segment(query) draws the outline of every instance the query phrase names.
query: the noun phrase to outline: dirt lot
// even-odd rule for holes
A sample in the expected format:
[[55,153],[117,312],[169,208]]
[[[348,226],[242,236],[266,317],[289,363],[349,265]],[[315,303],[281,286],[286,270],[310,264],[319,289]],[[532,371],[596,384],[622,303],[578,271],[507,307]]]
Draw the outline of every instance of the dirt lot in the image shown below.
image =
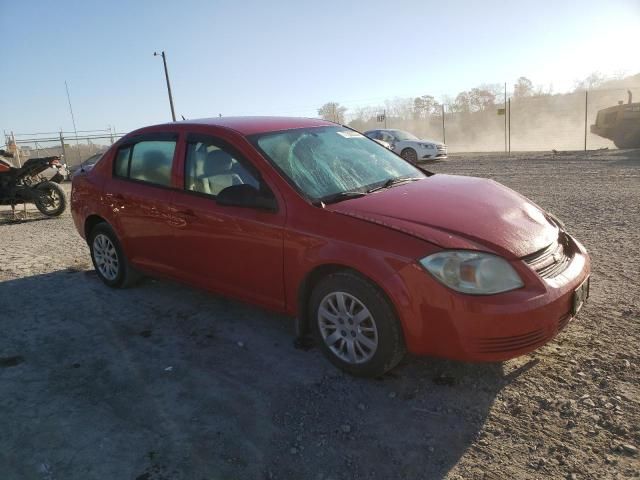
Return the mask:
[[614,151],[583,154],[516,154],[509,159],[488,155],[464,155],[429,167],[435,171],[491,177],[519,191],[558,216],[588,248],[594,261],[590,303],[556,340],[531,355],[500,364],[466,364],[428,358],[409,360],[381,380],[349,378],[329,365],[317,350],[299,351],[292,344],[292,320],[163,280],[147,280],[133,290],[113,291],[102,285],[92,270],[87,249],[75,231],[69,216],[0,226],[0,479],[239,479],[624,478],[640,478],[640,234],[640,151]]

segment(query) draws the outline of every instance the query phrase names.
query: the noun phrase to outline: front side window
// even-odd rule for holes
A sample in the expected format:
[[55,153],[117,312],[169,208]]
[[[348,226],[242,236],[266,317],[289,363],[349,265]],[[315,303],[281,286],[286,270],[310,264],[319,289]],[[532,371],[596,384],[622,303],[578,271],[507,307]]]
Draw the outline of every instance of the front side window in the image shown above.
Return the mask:
[[303,194],[313,201],[321,200],[343,192],[363,192],[399,178],[424,178],[424,174],[407,162],[381,145],[354,131],[339,127],[315,127],[254,135],[251,140]]
[[416,136],[408,132],[403,131],[399,130],[395,130],[394,132],[393,130],[393,136],[396,140],[400,141],[404,141],[419,140]]
[[388,133],[384,132],[381,135],[380,139],[386,142],[391,143],[395,140],[394,136]]
[[167,186],[171,186],[171,173],[176,142],[167,140],[151,140],[149,141],[141,141],[131,146],[124,147],[119,150],[115,158],[114,173],[117,176],[150,183],[156,185]]
[[378,131],[372,131],[367,134],[367,136],[370,138],[376,140],[382,140],[382,133]]
[[188,142],[185,166],[185,189],[191,191],[214,196],[218,195],[220,191],[230,186],[248,184],[259,190],[259,182],[254,174],[242,164],[237,155],[206,141]]

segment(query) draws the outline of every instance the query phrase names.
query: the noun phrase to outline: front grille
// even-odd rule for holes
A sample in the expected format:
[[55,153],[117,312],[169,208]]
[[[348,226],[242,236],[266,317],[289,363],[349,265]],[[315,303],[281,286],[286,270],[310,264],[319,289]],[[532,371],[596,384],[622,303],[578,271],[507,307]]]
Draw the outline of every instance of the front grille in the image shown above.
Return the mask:
[[543,343],[550,337],[544,329],[539,329],[525,334],[505,337],[481,338],[475,340],[475,349],[480,353],[499,353],[519,350],[532,347]]
[[547,279],[555,277],[563,272],[568,266],[571,261],[572,255],[572,250],[570,245],[568,236],[562,231],[557,240],[546,248],[522,258],[523,261],[543,278]]
[[474,351],[485,354],[497,354],[536,348],[542,345],[559,333],[565,329],[572,319],[571,315],[564,315],[557,320],[550,328],[542,328],[523,334],[511,336],[486,338],[475,338],[471,339],[471,344]]

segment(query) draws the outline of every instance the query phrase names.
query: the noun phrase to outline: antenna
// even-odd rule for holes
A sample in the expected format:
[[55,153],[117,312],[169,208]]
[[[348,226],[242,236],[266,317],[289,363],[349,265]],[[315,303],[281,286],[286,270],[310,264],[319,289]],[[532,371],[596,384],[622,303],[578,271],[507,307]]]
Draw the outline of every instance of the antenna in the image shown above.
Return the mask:
[[[76,127],[75,120],[72,108],[69,91],[67,82],[65,79],[65,85],[68,102],[70,110],[75,137],[76,141],[77,151],[77,158],[79,164],[80,162],[80,151],[79,147],[77,131]],[[66,163],[66,158],[65,161]]]

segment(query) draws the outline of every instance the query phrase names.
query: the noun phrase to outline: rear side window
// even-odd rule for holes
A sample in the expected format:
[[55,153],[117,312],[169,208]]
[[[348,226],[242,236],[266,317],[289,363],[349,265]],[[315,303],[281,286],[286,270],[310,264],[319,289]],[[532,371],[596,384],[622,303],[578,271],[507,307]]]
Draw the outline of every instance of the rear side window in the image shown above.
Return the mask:
[[128,177],[128,170],[131,147],[126,147],[119,150],[115,159],[115,163],[114,172],[116,176],[123,177]]
[[151,140],[149,141],[142,141],[132,146],[125,147],[118,151],[115,161],[114,172],[116,176],[142,181],[157,185],[166,186],[171,186],[171,173],[176,142],[171,140]]

